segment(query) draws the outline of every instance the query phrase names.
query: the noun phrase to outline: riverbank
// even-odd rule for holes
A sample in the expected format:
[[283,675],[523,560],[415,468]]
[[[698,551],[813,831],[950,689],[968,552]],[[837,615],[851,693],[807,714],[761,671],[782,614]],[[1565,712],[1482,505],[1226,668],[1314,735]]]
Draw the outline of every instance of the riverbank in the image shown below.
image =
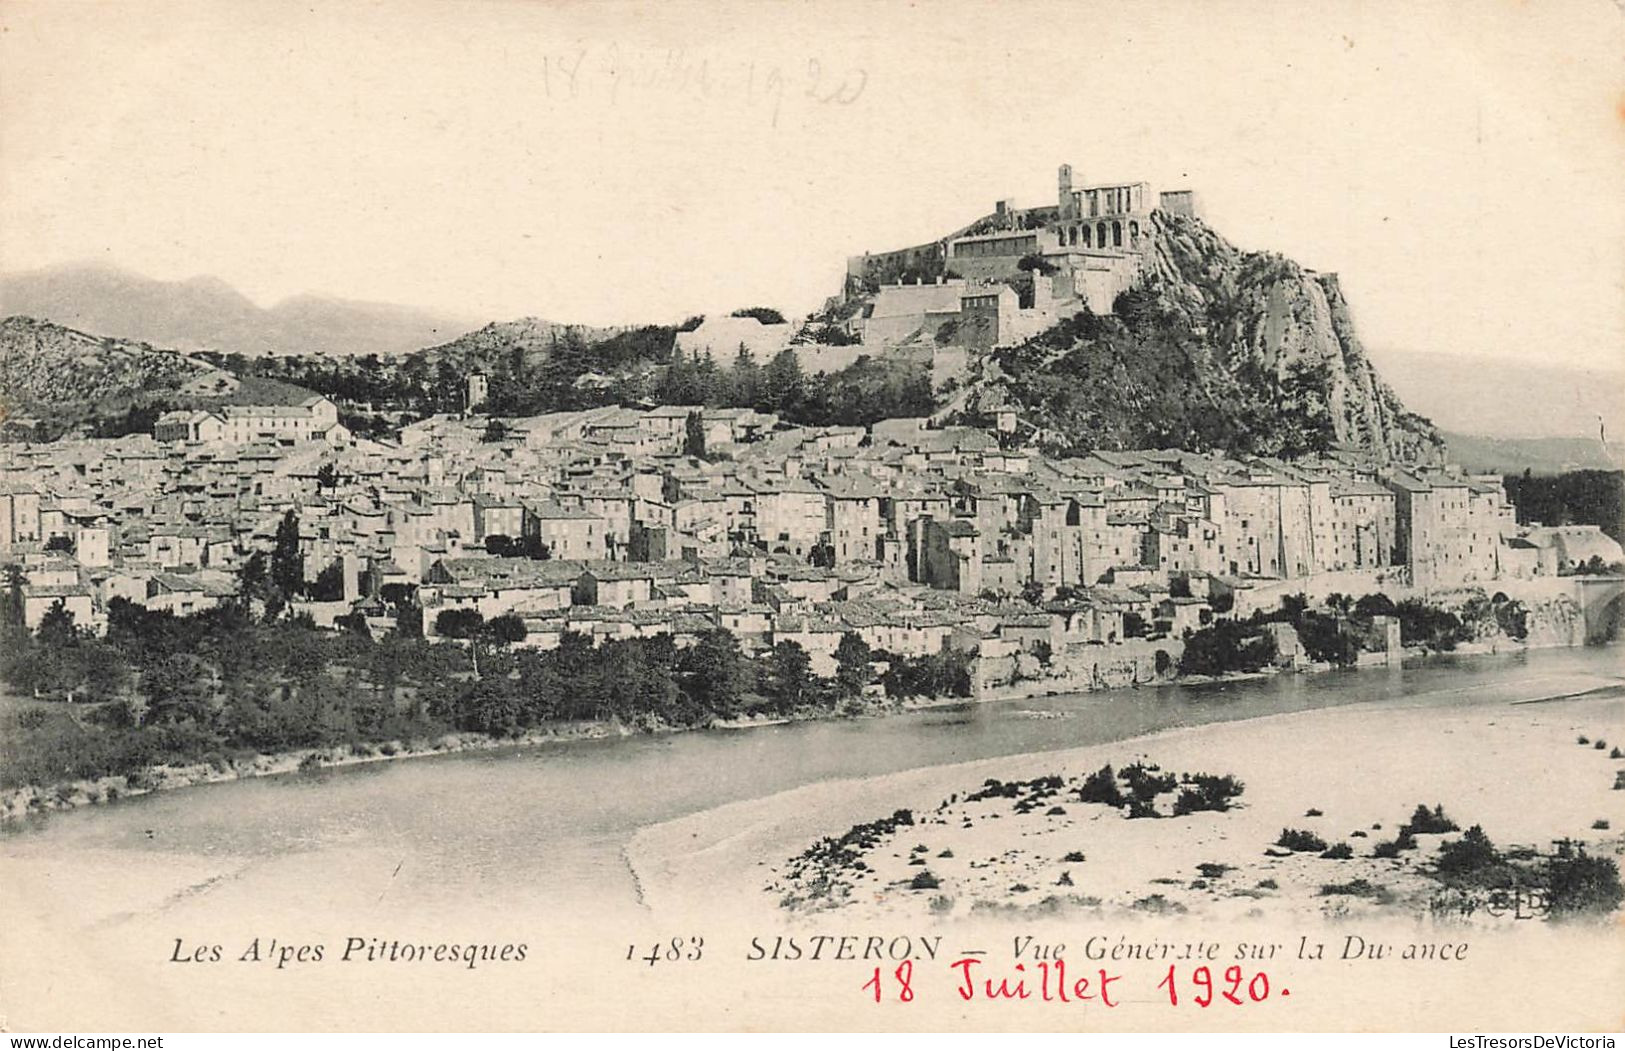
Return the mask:
[[863,699],[856,710],[839,713],[813,709],[788,714],[717,720],[706,726],[678,726],[651,721],[633,727],[617,720],[562,724],[528,730],[517,736],[494,736],[470,731],[449,732],[431,740],[395,740],[365,744],[339,745],[227,758],[221,761],[158,765],[136,774],[72,780],[43,786],[25,785],[0,791],[0,828],[13,827],[44,814],[203,785],[392,761],[490,751],[511,751],[566,742],[676,733],[699,729],[746,730],[817,720],[877,718],[896,713],[970,703],[960,696],[896,700]]
[[[921,769],[880,777],[817,784],[656,825],[637,834],[627,852],[649,908],[662,917],[720,897],[747,913],[785,916],[838,910],[843,918],[1042,916],[1077,911],[1118,915],[1187,913],[1225,919],[1287,915],[1332,917],[1395,912],[1494,921],[1486,903],[1455,895],[1433,875],[1443,844],[1478,824],[1500,852],[1539,866],[1560,838],[1582,845],[1594,857],[1617,858],[1625,848],[1625,791],[1614,790],[1625,769],[1625,700],[1619,677],[1567,676],[1462,694],[1445,689],[1394,704],[1327,709],[1165,731],[1111,744]],[[1229,810],[1173,814],[1179,784],[1157,798],[1155,819],[1078,798],[1082,781],[1109,763],[1119,773],[1133,763],[1154,764],[1164,774],[1231,775],[1244,786]],[[1418,806],[1439,807],[1458,831],[1402,834]],[[1277,845],[1288,828],[1309,834],[1297,844],[1306,850]]]
[[[207,784],[283,775],[314,769],[334,768],[471,752],[514,750],[565,742],[706,729],[745,730],[807,721],[879,718],[898,713],[970,704],[1061,696],[1081,692],[1061,679],[1033,678],[986,690],[976,698],[946,696],[897,699],[864,698],[855,711],[835,712],[815,708],[784,715],[744,717],[693,727],[650,723],[634,727],[617,721],[560,724],[529,730],[516,737],[499,737],[473,732],[450,732],[429,740],[396,740],[366,744],[340,745],[228,758],[219,761],[158,765],[136,774],[72,780],[45,785],[25,785],[0,791],[0,829],[14,828],[44,814]],[[1273,669],[1217,675],[1172,676],[1126,684],[1123,688],[1246,682],[1284,674],[1306,674],[1333,670],[1329,665],[1309,665],[1290,673]],[[1417,647],[1406,652],[1406,660],[1423,660],[1430,655]],[[1487,648],[1464,655],[1488,655],[1506,651]]]
[[614,723],[586,723],[532,730],[516,738],[498,738],[476,733],[447,733],[430,742],[387,741],[374,744],[323,747],[224,760],[216,763],[162,764],[136,774],[69,781],[47,786],[25,785],[0,792],[0,826],[18,823],[35,815],[201,785],[288,774],[318,768],[342,768],[365,764],[466,752],[528,747],[550,743],[630,735],[636,731]]

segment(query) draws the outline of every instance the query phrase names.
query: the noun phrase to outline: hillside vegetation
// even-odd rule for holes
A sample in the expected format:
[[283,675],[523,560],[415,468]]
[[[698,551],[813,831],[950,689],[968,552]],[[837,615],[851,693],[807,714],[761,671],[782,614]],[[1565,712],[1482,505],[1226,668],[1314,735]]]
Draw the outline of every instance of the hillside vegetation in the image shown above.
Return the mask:
[[31,318],[16,316],[0,320],[0,399],[8,416],[39,416],[55,431],[82,424],[93,424],[128,411],[132,407],[162,400],[175,394],[183,385],[217,371],[205,361],[173,351],[126,340],[93,335]]

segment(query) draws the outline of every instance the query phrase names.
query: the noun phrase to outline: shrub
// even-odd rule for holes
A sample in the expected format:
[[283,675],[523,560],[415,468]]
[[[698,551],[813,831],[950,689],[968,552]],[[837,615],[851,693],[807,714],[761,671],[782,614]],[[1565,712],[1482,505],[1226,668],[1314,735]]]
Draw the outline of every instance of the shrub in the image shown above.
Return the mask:
[[1598,739],[1593,746],[1595,750],[1602,750],[1607,747],[1606,740]]
[[1402,829],[1395,839],[1381,842],[1374,847],[1372,856],[1378,858],[1397,858],[1402,851],[1415,849],[1416,843],[1413,835],[1410,831]]
[[1556,919],[1604,915],[1612,912],[1625,898],[1625,887],[1621,886],[1618,867],[1614,859],[1589,857],[1583,849],[1565,840],[1558,844],[1557,853],[1546,862],[1543,873],[1550,913]]
[[1222,863],[1204,862],[1197,866],[1199,874],[1206,879],[1217,879],[1222,877],[1234,867]]
[[1062,858],[1063,862],[1076,863],[1080,863],[1086,860],[1083,852],[1079,851],[1071,851]]
[[1584,746],[1589,744],[1590,742],[1589,738],[1585,735],[1579,735],[1577,739],[1577,744]]
[[1228,811],[1232,800],[1241,795],[1245,785],[1231,775],[1194,774],[1187,777],[1187,786],[1182,788],[1173,806],[1173,815],[1178,816],[1201,811]]
[[1306,830],[1284,828],[1275,845],[1295,852],[1321,852],[1327,850],[1327,845],[1323,839],[1314,833]]
[[1080,801],[1086,803],[1098,803],[1113,807],[1122,807],[1127,801],[1117,783],[1113,769],[1109,764],[1087,776],[1077,792]]
[[1459,826],[1445,815],[1441,805],[1437,805],[1431,812],[1423,805],[1418,805],[1409,822],[1401,827],[1401,831],[1413,834],[1440,834],[1459,831]]
[[1334,860],[1347,860],[1353,858],[1353,850],[1347,842],[1340,842],[1321,852],[1320,858]]
[[939,879],[927,869],[923,869],[910,880],[909,887],[913,890],[932,890],[939,889],[940,885]]
[[1467,877],[1483,875],[1485,870],[1500,867],[1505,860],[1478,824],[1466,830],[1461,839],[1447,841],[1442,844],[1436,863],[1437,871],[1442,875],[1454,877]]
[[1148,804],[1152,803],[1158,795],[1173,790],[1178,784],[1178,779],[1175,775],[1162,773],[1157,765],[1139,762],[1124,767],[1121,772],[1121,777],[1135,800]]
[[1618,759],[1625,758],[1625,752],[1622,752],[1618,746],[1614,746],[1609,753],[1609,759]]
[[1351,896],[1367,898],[1380,903],[1393,900],[1392,893],[1380,885],[1374,884],[1362,878],[1344,883],[1322,885],[1319,893],[1323,896]]
[[1607,830],[1611,828],[1609,820],[1605,819],[1597,819],[1591,826],[1593,830]]
[[1311,818],[1323,816],[1323,811],[1317,808],[1311,808],[1305,812],[1305,817]]

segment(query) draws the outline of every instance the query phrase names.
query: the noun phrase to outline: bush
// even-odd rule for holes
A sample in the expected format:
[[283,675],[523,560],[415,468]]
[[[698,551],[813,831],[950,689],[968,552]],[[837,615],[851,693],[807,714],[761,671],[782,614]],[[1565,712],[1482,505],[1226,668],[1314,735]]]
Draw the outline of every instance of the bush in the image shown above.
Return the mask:
[[1127,801],[1118,785],[1113,769],[1109,764],[1087,776],[1077,792],[1080,801],[1086,803],[1098,803],[1117,808],[1122,807]]
[[1625,897],[1617,865],[1613,859],[1589,857],[1582,848],[1565,840],[1558,844],[1557,853],[1546,862],[1543,873],[1550,915],[1557,919],[1607,915],[1617,908]]
[[1347,842],[1340,842],[1321,852],[1320,858],[1334,860],[1350,860],[1353,856],[1353,850]]
[[1204,774],[1187,775],[1187,786],[1182,788],[1173,806],[1173,815],[1178,816],[1203,811],[1214,811],[1223,812],[1230,809],[1232,800],[1241,795],[1244,789],[1244,784],[1231,775],[1220,776]]
[[1401,851],[1416,849],[1416,844],[1413,833],[1406,829],[1402,829],[1395,839],[1379,843],[1374,847],[1372,856],[1376,858],[1397,858]]
[[1374,884],[1362,878],[1343,883],[1322,885],[1319,893],[1323,896],[1353,896],[1371,899],[1379,903],[1391,901],[1393,897],[1392,893],[1380,885]]
[[910,890],[934,890],[940,888],[940,881],[928,869],[924,869],[917,873],[909,883]]
[[1459,831],[1459,826],[1445,815],[1441,805],[1437,805],[1431,812],[1423,805],[1418,805],[1409,822],[1400,828],[1402,833],[1407,832],[1413,834],[1441,834]]
[[1306,830],[1284,828],[1275,845],[1294,852],[1321,852],[1327,850],[1327,845],[1323,839],[1314,833]]
[[1442,844],[1436,863],[1437,871],[1442,875],[1459,878],[1483,875],[1486,870],[1500,867],[1505,861],[1479,825],[1474,825],[1465,832],[1461,839],[1448,841]]
[[1152,803],[1158,795],[1174,790],[1178,783],[1178,778],[1173,774],[1164,774],[1157,765],[1139,762],[1124,767],[1121,771],[1121,776],[1133,798],[1148,805]]

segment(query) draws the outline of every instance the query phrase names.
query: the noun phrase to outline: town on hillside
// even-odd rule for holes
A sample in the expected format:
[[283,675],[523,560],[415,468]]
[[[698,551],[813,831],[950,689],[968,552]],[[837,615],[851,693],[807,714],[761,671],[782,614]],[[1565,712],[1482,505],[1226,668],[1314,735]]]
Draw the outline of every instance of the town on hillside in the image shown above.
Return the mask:
[[[513,649],[554,650],[573,634],[591,642],[662,637],[681,647],[721,630],[750,658],[793,644],[815,676],[833,676],[844,639],[859,638],[876,665],[950,655],[974,668],[965,690],[1122,685],[1189,671],[1388,661],[1404,646],[1499,640],[1570,646],[1617,631],[1621,544],[1596,524],[1520,522],[1501,476],[1464,473],[1437,458],[1395,455],[1400,424],[1427,435],[1371,374],[1337,305],[1336,283],[1269,258],[1244,262],[1204,226],[1192,191],[1153,192],[1146,182],[1087,186],[1062,164],[1055,204],[1023,209],[1006,200],[972,224],[928,244],[849,259],[843,291],[799,327],[763,309],[674,328],[670,364],[795,353],[807,374],[830,373],[876,353],[930,374],[938,412],[824,427],[761,407],[658,403],[632,398],[522,416],[491,413],[492,377],[477,369],[452,378],[461,409],[414,419],[384,433],[354,431],[333,398],[282,381],[210,367],[182,383],[191,404],[161,412],[147,433],[41,441],[25,428],[0,445],[0,558],[8,567],[8,615],[30,633],[49,623],[104,635],[115,604],[184,618],[226,605],[376,639],[392,635],[464,643],[497,632]],[[1066,322],[1110,316],[1136,287],[1179,278],[1178,256],[1194,243],[1272,281],[1253,328],[1276,340],[1237,351],[1274,360],[1324,353],[1312,339],[1343,344],[1346,365],[1320,372],[1320,442],[1287,456],[1207,449],[1057,448],[1023,417],[1046,407],[952,396],[969,369]],[[1234,625],[1278,618],[1265,657],[1238,658]],[[1229,300],[1180,322],[1185,343],[1207,334],[1202,317],[1236,313]],[[1279,303],[1320,314],[1295,334]],[[1415,611],[1449,608],[1448,631]],[[267,564],[278,585],[267,602]]]
[[[830,675],[842,637],[855,632],[875,650],[909,657],[954,650],[976,656],[980,688],[1040,673],[1100,684],[1156,678],[1178,659],[1181,639],[1216,622],[1278,607],[1285,596],[1452,594],[1477,589],[1532,606],[1572,603],[1571,614],[1546,626],[1580,640],[1607,627],[1585,620],[1584,570],[1619,563],[1621,546],[1595,526],[1519,525],[1499,477],[1387,464],[1355,451],[1290,461],[1151,449],[1051,458],[1010,439],[1014,421],[998,415],[983,426],[934,426],[925,418],[883,420],[870,427],[790,427],[769,413],[698,406],[608,407],[514,419],[447,413],[407,426],[389,443],[348,435],[327,398],[166,415],[151,436],[0,445],[0,551],[14,567],[24,624],[34,631],[58,608],[79,628],[101,633],[116,599],[184,617],[237,599],[245,563],[272,550],[294,522],[303,583],[290,608],[322,627],[348,626],[374,637],[400,631],[455,638],[468,619],[518,618],[517,647],[554,648],[571,631],[596,641],[669,634],[679,646],[710,629],[727,628],[753,654],[792,640],[808,653],[815,673]],[[469,408],[483,399],[483,377],[468,377]]]

